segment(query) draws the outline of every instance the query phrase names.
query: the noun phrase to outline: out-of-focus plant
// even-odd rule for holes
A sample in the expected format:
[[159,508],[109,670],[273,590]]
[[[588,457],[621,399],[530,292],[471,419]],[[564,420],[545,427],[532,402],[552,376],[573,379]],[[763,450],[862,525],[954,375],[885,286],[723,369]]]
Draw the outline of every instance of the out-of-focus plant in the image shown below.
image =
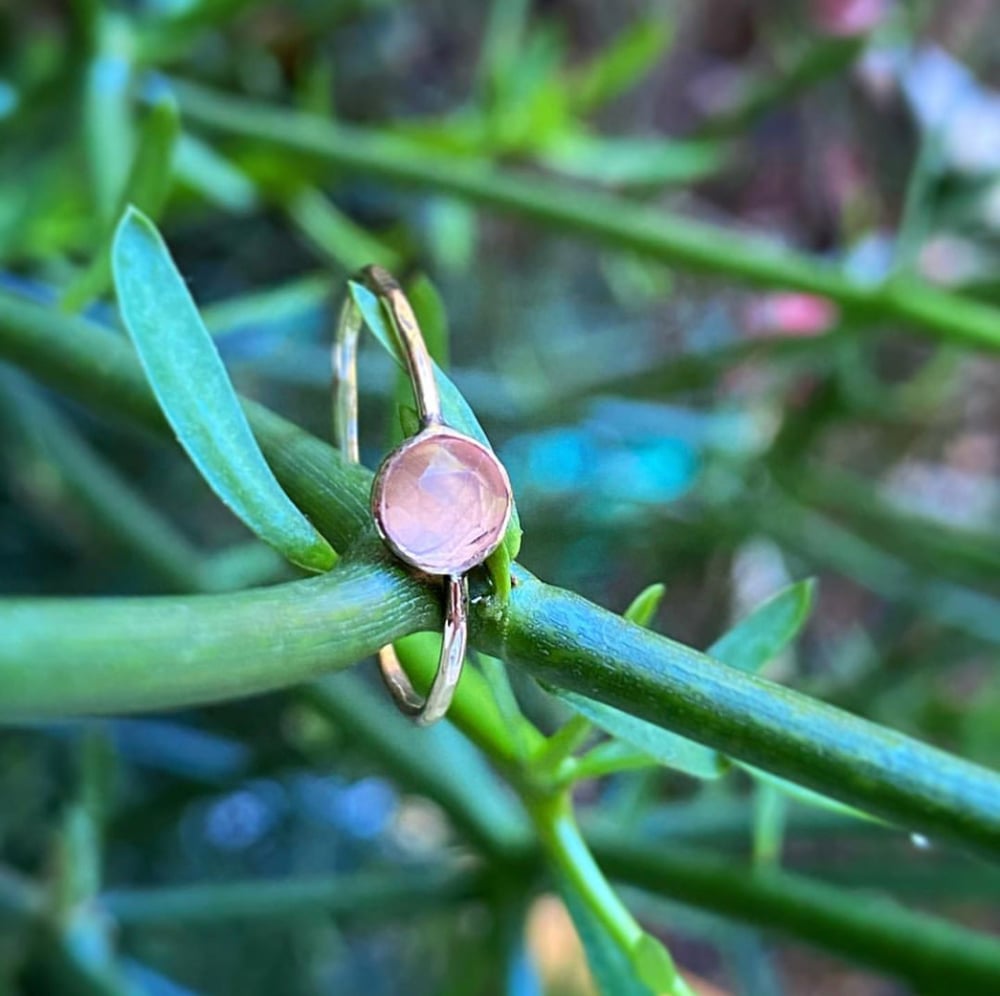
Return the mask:
[[[89,553],[109,571],[60,589],[63,598],[15,596],[0,602],[0,786],[4,764],[34,785],[43,766],[20,748],[25,723],[40,729],[47,742],[77,735],[66,719],[187,708],[176,725],[160,719],[95,723],[81,742],[78,770],[51,791],[58,818],[41,846],[13,815],[0,818],[0,980],[86,992],[163,990],[159,973],[200,974],[158,938],[198,927],[309,925],[300,943],[337,944],[328,920],[432,920],[397,989],[456,992],[537,991],[533,960],[525,955],[524,924],[539,892],[559,894],[602,992],[690,993],[702,979],[679,969],[665,942],[675,940],[676,912],[664,899],[810,943],[934,993],[1000,990],[1000,941],[881,897],[840,886],[829,854],[815,876],[783,869],[800,837],[855,847],[880,865],[867,879],[855,861],[856,881],[906,887],[890,875],[900,853],[933,847],[928,892],[961,896],[962,850],[994,861],[1000,855],[1000,775],[958,755],[994,765],[995,682],[973,709],[925,692],[936,661],[993,653],[999,640],[1000,543],[982,523],[969,529],[906,510],[885,483],[830,465],[823,440],[856,424],[908,441],[932,413],[968,355],[1000,346],[1000,312],[987,294],[962,294],[929,285],[914,272],[939,175],[934,143],[923,147],[906,195],[893,261],[872,279],[857,275],[859,248],[824,260],[715,223],[696,222],[654,200],[670,185],[717,177],[731,165],[742,129],[843,70],[869,39],[817,36],[779,81],[766,75],[702,123],[698,140],[612,135],[599,124],[603,113],[659,65],[675,32],[666,9],[652,8],[595,54],[578,58],[556,20],[538,21],[521,2],[493,4],[459,109],[348,126],[333,113],[332,61],[310,38],[396,16],[387,4],[292,5],[283,13],[249,2],[147,4],[137,14],[90,2],[76,5],[65,33],[22,49],[0,85],[0,111],[11,134],[0,163],[32,180],[0,186],[0,395],[5,468],[24,506],[44,532]],[[436,660],[439,598],[391,560],[374,537],[368,510],[369,471],[346,463],[295,421],[235,392],[230,374],[247,390],[327,387],[321,359],[330,294],[346,292],[335,276],[372,260],[407,271],[431,258],[459,291],[474,281],[478,208],[584,237],[606,255],[602,275],[619,295],[657,301],[670,284],[636,260],[771,288],[742,311],[749,338],[629,364],[620,332],[571,341],[554,383],[512,348],[506,380],[459,367],[440,377],[450,404],[521,431],[507,442],[528,540],[598,573],[640,549],[668,582],[643,589],[622,616],[546,583],[515,563],[519,532],[474,584],[470,659],[446,724],[417,731],[349,667],[392,639],[417,687],[427,688]],[[274,773],[375,762],[402,788],[434,800],[465,845],[413,857],[402,832],[362,869],[300,870],[292,845],[240,880],[203,867],[198,882],[140,885],[129,873],[156,828],[182,823],[181,810],[227,790],[211,823],[220,840],[249,839],[299,790],[330,823],[330,808]],[[762,599],[753,586],[705,653],[651,631],[686,562],[738,553],[760,569],[762,537],[800,577],[810,569],[852,579],[888,607],[822,649],[830,659],[821,674],[795,668],[796,642],[812,611],[817,585],[783,576]],[[151,488],[114,452],[138,449],[133,430],[176,439],[205,484],[259,541],[219,546],[199,523],[184,518],[194,473],[177,461]],[[180,273],[157,227],[178,247],[194,235],[208,243],[193,258],[255,249],[278,278],[268,287],[199,308],[202,280],[231,280],[225,265]],[[705,413],[660,404],[664,395],[752,377],[769,362],[770,409]],[[888,324],[923,335],[921,365],[899,384],[884,383],[869,343]],[[413,295],[442,367],[447,366],[447,296],[417,277]],[[418,222],[407,207],[363,224],[371,185],[417,187],[428,195]],[[240,736],[194,718],[255,693],[271,692]],[[731,928],[692,927],[728,952],[747,951]],[[92,429],[90,410],[125,424],[110,444]],[[323,987],[312,979],[251,981],[263,991]],[[583,413],[578,426],[538,431],[538,422]],[[365,314],[375,338],[392,353],[376,309]],[[383,406],[392,422],[407,417],[393,389]],[[233,989],[258,949],[228,966]],[[488,931],[466,923],[465,910],[486,911]],[[285,270],[281,252],[319,262]],[[446,950],[450,964],[434,966],[425,950]]]

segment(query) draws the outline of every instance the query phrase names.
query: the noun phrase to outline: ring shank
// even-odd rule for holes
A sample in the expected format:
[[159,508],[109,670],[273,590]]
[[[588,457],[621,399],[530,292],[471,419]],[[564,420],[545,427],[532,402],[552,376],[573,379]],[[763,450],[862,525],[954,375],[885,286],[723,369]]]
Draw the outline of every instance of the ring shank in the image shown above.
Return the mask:
[[421,422],[424,427],[443,422],[440,395],[434,371],[434,365],[415,316],[407,298],[395,278],[381,267],[373,265],[361,270],[361,280],[387,307],[397,339],[403,352]]
[[447,713],[461,674],[467,642],[466,608],[468,601],[468,589],[466,577],[447,578],[446,610],[443,632],[443,640],[437,673],[426,700],[416,691],[401,664],[393,646],[387,645],[378,651],[379,665],[383,680],[401,711],[415,718],[419,725],[431,725]]
[[[426,700],[413,686],[391,644],[381,648],[377,655],[382,677],[398,708],[421,725],[429,725],[446,715],[461,674],[467,643],[468,587],[465,575],[446,577],[446,596],[442,646],[436,674]],[[385,304],[404,355],[422,425],[443,424],[440,399],[433,364],[414,314],[401,288],[389,272],[371,265],[360,272],[359,279]],[[335,424],[334,434],[338,447],[350,462],[359,464],[357,349],[363,319],[357,306],[349,296],[341,310],[332,349]]]

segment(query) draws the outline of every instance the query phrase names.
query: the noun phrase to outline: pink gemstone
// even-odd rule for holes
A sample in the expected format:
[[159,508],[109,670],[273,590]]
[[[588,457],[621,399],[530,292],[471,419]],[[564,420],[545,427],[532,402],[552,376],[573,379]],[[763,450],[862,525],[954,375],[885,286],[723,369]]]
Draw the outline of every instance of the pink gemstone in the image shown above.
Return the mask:
[[378,475],[373,495],[373,511],[382,534],[392,549],[405,561],[431,574],[459,574],[482,561],[500,544],[509,519],[511,503],[510,487],[506,474],[494,455],[474,440],[449,430],[433,429],[415,436],[387,458]]

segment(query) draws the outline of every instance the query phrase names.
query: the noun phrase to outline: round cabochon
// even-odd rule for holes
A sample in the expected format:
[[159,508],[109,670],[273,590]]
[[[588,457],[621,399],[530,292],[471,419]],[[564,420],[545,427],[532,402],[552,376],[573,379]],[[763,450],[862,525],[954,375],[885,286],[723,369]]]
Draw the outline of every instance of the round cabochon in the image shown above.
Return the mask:
[[380,532],[391,549],[404,561],[431,574],[455,576],[482,562],[499,546],[509,521],[512,501],[510,484],[505,470],[491,451],[472,439],[447,428],[434,427],[414,436],[386,458],[377,474],[372,497],[373,513]]

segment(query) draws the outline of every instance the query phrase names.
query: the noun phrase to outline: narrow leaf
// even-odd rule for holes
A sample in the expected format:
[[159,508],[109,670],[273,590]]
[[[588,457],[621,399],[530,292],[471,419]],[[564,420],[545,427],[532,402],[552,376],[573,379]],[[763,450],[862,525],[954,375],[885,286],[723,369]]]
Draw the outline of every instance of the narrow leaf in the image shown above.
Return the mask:
[[289,216],[298,228],[322,254],[349,272],[353,272],[366,264],[374,262],[391,269],[399,264],[398,254],[337,208],[323,192],[313,187],[304,187],[288,199],[286,207]]
[[551,689],[562,699],[597,726],[606,732],[621,739],[660,763],[699,779],[715,779],[726,773],[728,765],[718,752],[614,708],[575,693]]
[[765,780],[760,780],[755,786],[752,825],[753,859],[755,867],[764,867],[777,866],[780,862],[784,843],[786,826],[787,798],[775,785]]
[[642,590],[633,600],[623,614],[625,619],[642,627],[648,627],[654,616],[665,594],[665,585],[661,583],[654,583]]
[[[716,779],[728,770],[728,764],[718,752],[607,705],[574,693],[555,689],[550,690],[595,725],[654,762],[665,765],[699,779]],[[637,595],[624,614],[625,618],[638,625],[645,626],[650,622],[665,593],[665,585],[658,583],[649,586]],[[580,760],[579,777],[588,777],[592,769],[602,771],[604,746],[600,745]],[[638,759],[633,759],[628,766],[638,767]]]
[[635,22],[619,34],[610,45],[581,70],[577,72],[572,90],[574,103],[582,109],[592,109],[621,94],[639,81],[663,55],[673,36],[673,28],[669,21],[661,15],[651,15]]
[[704,141],[678,141],[652,137],[608,138],[583,131],[567,131],[556,136],[545,148],[540,157],[545,164],[567,176],[586,181],[623,187],[651,188],[673,184],[691,183],[719,172],[726,163],[725,148],[720,144]]
[[646,752],[637,750],[625,741],[613,738],[603,741],[588,751],[584,757],[577,760],[571,774],[572,781],[594,778],[629,771],[639,770],[655,766],[658,762]]
[[759,784],[770,786],[784,794],[791,800],[811,807],[826,810],[850,818],[881,824],[886,822],[877,817],[825,795],[739,761],[734,761],[736,765],[750,774]]
[[743,671],[757,672],[793,641],[808,618],[812,608],[815,586],[813,578],[788,586],[755,609],[709,648],[708,653],[723,663]]
[[207,143],[189,134],[183,134],[178,143],[174,165],[178,180],[197,193],[203,199],[225,211],[240,215],[247,215],[258,206],[259,198],[255,184],[246,174]]
[[[130,204],[155,219],[159,217],[170,190],[174,151],[179,132],[179,113],[176,102],[169,93],[164,93],[154,102],[142,124],[138,145],[116,215],[120,216]],[[108,224],[91,263],[72,283],[62,298],[61,306],[69,311],[78,311],[107,291],[111,284],[111,248],[116,229],[113,221]]]
[[83,128],[97,214],[102,221],[110,222],[126,181],[129,165],[132,161],[135,138],[133,130],[130,93],[134,73],[132,32],[124,17],[110,15],[97,18],[94,27],[98,48],[86,71],[83,100]]
[[118,226],[113,247],[112,262],[121,313],[162,411],[187,454],[216,494],[253,532],[299,566],[318,571],[329,569],[335,561],[335,552],[281,489],[253,436],[221,360],[186,287],[152,221],[131,207]]
[[679,994],[686,990],[686,986],[679,986],[680,979],[671,955],[660,941],[648,933],[644,933],[630,952],[631,961],[639,981],[643,982],[652,988],[654,992]]

